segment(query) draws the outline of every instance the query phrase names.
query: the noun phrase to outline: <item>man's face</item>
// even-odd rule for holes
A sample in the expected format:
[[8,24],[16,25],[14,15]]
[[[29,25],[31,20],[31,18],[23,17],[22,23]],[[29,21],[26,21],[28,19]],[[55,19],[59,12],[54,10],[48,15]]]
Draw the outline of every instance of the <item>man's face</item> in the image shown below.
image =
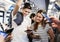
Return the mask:
[[26,16],[32,11],[30,9],[26,8],[24,10],[23,8],[23,12],[22,10],[24,16]]

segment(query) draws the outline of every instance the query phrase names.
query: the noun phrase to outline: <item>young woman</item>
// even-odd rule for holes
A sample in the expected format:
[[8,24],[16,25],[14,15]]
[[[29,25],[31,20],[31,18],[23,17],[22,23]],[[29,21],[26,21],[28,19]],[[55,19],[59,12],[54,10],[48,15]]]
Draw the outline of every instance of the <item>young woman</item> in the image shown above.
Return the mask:
[[[54,34],[52,28],[48,25],[50,24],[45,23],[44,18],[42,15],[42,12],[44,11],[40,10],[39,10],[36,15],[35,17],[35,21],[36,21],[31,27],[33,31],[33,34],[30,36],[34,39],[31,41],[36,42],[48,42],[49,37],[50,35],[50,42],[54,42]],[[48,35],[49,35],[49,36],[48,37]]]

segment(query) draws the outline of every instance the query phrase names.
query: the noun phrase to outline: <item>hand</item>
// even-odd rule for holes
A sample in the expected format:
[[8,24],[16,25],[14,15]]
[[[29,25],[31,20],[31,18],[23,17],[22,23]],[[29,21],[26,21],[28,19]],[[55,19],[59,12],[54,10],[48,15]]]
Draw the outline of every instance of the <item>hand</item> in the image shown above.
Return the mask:
[[26,30],[25,32],[28,34],[32,34],[33,33],[32,30]]
[[40,39],[40,36],[38,35],[33,35],[33,38],[36,39]]
[[5,42],[11,41],[12,39],[12,35],[10,33],[5,40]]
[[54,28],[57,28],[59,26],[53,22],[52,24],[51,22],[51,26]]
[[5,42],[4,38],[1,34],[0,37],[0,42]]
[[50,19],[53,21],[59,21],[59,19],[52,16],[50,16]]
[[59,26],[60,24],[60,20],[52,16],[50,18],[52,21],[53,22]]

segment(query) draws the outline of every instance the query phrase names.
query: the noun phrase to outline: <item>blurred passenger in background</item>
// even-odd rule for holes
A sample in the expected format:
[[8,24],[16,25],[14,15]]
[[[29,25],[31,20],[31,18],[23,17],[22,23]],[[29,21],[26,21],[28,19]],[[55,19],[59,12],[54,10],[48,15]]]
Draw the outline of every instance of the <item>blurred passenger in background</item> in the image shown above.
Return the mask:
[[60,20],[52,16],[50,17],[52,21],[53,22],[58,26],[56,27],[60,28]]
[[30,15],[31,23],[32,24],[33,24],[35,19],[35,13],[33,13]]
[[[32,25],[35,21],[35,13],[33,13],[30,15],[31,23]],[[32,38],[30,37],[31,36],[27,34],[29,41],[30,42],[32,42]]]

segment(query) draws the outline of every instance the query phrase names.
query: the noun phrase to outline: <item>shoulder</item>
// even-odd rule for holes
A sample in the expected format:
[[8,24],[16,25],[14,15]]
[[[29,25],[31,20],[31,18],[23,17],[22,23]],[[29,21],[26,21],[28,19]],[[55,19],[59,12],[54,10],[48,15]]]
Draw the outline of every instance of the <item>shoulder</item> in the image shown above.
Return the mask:
[[48,24],[47,23],[45,27],[46,31],[47,31],[53,28]]
[[47,23],[45,27],[51,28],[52,27],[48,24]]
[[17,12],[17,15],[23,15],[22,12]]
[[36,23],[34,23],[32,24],[31,25],[31,29],[33,30],[34,29],[34,25]]
[[17,13],[16,17],[19,18],[23,18],[23,16],[22,12],[17,12]]

